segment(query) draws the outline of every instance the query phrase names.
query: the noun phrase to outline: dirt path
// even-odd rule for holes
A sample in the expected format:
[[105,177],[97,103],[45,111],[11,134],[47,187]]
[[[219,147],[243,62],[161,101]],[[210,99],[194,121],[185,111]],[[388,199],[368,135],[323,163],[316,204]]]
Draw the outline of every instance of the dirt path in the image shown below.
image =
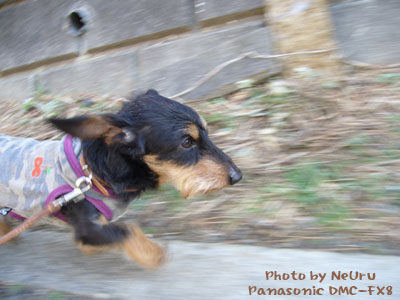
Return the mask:
[[[345,299],[346,296],[329,296],[329,286],[356,286],[360,290],[350,299],[357,300],[367,300],[382,299],[381,295],[376,295],[377,287],[370,297],[367,292],[358,292],[370,286],[393,286],[391,299],[398,299],[400,295],[400,284],[398,280],[400,256],[379,256],[355,253],[345,254],[311,251],[271,249],[261,247],[237,245],[193,243],[174,241],[168,243],[170,262],[158,271],[145,271],[133,264],[128,263],[116,253],[106,253],[94,256],[84,256],[73,246],[71,234],[41,230],[23,234],[16,245],[1,246],[2,270],[0,274],[0,282],[27,285],[43,289],[52,289],[58,299],[73,299],[67,293],[102,299],[231,299],[261,298],[256,295],[249,296],[249,286],[260,288],[323,288],[322,296],[280,296],[279,299]],[[331,280],[332,271],[375,273],[375,280]],[[290,272],[305,273],[306,280],[266,280],[266,271],[276,271],[281,274]],[[328,273],[322,283],[310,280],[310,271]]]

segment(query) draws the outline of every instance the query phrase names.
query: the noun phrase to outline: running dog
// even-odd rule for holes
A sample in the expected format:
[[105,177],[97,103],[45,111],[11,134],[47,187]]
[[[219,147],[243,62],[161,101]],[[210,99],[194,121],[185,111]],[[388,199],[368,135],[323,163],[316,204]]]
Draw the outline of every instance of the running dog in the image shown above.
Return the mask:
[[[208,136],[207,125],[204,119],[189,107],[160,95],[154,90],[149,90],[126,103],[118,113],[76,117],[67,119],[50,119],[52,124],[67,134],[61,141],[39,141],[0,135],[0,144],[2,171],[0,175],[0,214],[23,219],[42,209],[47,204],[62,195],[72,191],[78,178],[91,174],[94,185],[90,191],[86,192],[84,200],[68,202],[58,213],[48,217],[47,222],[59,222],[71,226],[74,230],[76,242],[82,251],[89,253],[115,248],[120,249],[129,257],[144,267],[157,268],[165,259],[165,249],[147,238],[138,226],[115,222],[127,209],[131,201],[147,190],[157,188],[160,184],[169,183],[175,186],[184,198],[213,192],[234,184],[241,180],[242,176],[241,172],[228,156],[211,142]],[[9,224],[3,221],[0,225],[0,234],[10,230]]]

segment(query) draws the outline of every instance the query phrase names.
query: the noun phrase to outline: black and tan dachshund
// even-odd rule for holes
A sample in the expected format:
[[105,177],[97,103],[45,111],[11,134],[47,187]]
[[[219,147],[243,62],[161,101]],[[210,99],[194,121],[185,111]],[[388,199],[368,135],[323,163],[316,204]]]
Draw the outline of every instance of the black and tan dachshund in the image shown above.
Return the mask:
[[[83,116],[67,119],[51,119],[50,122],[59,129],[80,140],[82,149],[82,158],[97,179],[111,190],[118,197],[113,201],[121,201],[125,206],[146,190],[157,188],[160,184],[169,183],[175,186],[185,198],[201,194],[205,194],[222,189],[241,180],[242,176],[241,172],[228,156],[211,142],[209,137],[205,120],[189,107],[160,95],[154,90],[149,90],[126,103],[118,113],[92,116]],[[129,257],[145,267],[154,268],[159,266],[165,259],[164,249],[146,237],[138,226],[108,221],[104,216],[91,202],[83,200],[78,202],[70,202],[62,208],[61,213],[74,230],[77,243],[83,251],[91,253],[114,248],[121,249]],[[6,223],[0,223],[0,228],[4,233],[7,229]]]

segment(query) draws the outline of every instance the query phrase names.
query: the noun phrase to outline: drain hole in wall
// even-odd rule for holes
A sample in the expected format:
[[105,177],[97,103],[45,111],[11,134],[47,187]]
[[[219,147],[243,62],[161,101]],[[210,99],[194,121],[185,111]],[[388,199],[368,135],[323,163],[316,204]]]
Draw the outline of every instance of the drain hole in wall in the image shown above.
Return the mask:
[[87,30],[87,13],[83,12],[85,11],[74,11],[69,14],[68,18],[69,20],[70,30],[69,32],[73,35],[78,36],[84,34]]

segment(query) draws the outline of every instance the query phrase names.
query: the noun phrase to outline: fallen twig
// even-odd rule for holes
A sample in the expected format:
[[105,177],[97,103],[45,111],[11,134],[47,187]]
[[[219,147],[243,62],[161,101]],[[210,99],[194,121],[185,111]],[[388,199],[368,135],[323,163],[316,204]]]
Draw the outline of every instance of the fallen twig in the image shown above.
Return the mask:
[[255,52],[247,52],[242,54],[235,58],[225,62],[217,66],[209,72],[202,78],[198,81],[191,87],[175,95],[171,96],[171,98],[175,99],[187,94],[191,92],[206,82],[212,77],[214,76],[225,68],[230,65],[246,58],[259,59],[267,59],[284,57],[298,55],[302,55],[317,54],[329,52],[335,50],[335,47],[330,49],[317,50],[307,51],[303,51],[281,54],[270,55],[266,54],[265,55]]

